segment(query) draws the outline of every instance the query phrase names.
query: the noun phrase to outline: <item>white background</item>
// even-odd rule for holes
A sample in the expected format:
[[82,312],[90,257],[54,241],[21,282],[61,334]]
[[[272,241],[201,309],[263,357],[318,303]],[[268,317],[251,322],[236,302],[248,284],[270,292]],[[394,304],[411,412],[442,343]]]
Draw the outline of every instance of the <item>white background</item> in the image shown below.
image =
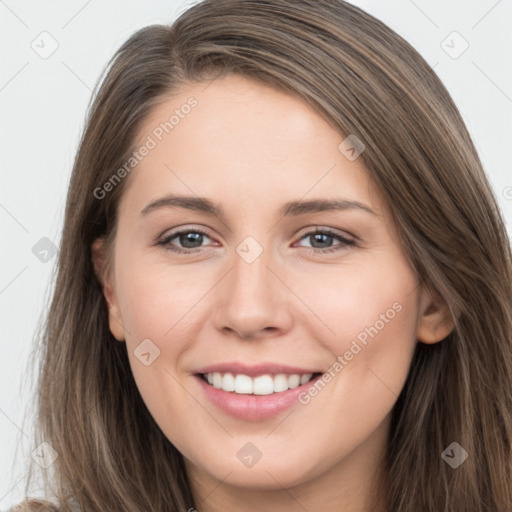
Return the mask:
[[[2,242],[0,273],[0,312],[2,320],[2,333],[0,366],[0,511],[20,501],[28,458],[32,449],[30,415],[24,418],[30,391],[28,357],[36,327],[45,306],[45,293],[49,292],[55,256],[45,264],[33,255],[32,248],[42,237],[47,237],[58,247],[69,176],[91,91],[104,65],[118,47],[138,28],[155,23],[168,23],[195,1],[168,0],[108,1],[30,1],[0,0],[0,102],[1,158],[0,223]],[[356,4],[382,20],[412,44],[435,70],[452,95],[470,131],[505,215],[510,234],[512,214],[512,60],[512,3],[505,0],[353,0]],[[60,46],[49,58],[43,59],[30,47],[42,31],[48,31]],[[457,59],[451,58],[440,45],[454,30],[469,43],[469,48]]]

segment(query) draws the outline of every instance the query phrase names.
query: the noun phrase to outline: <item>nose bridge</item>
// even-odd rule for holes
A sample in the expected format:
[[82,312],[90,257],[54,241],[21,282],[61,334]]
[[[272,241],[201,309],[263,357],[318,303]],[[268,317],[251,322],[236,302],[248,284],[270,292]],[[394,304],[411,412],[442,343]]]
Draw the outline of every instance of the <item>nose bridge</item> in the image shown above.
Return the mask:
[[269,300],[268,295],[274,293],[275,297],[274,285],[271,281],[273,276],[268,267],[272,265],[272,253],[268,246],[263,247],[263,243],[259,243],[253,236],[246,237],[236,248],[233,260],[233,268],[230,283],[233,298],[238,298],[243,299],[246,304],[253,303],[253,306],[257,306],[256,302],[261,300],[267,304]]
[[218,329],[229,329],[235,331],[242,337],[253,337],[260,331],[270,328],[282,330],[289,327],[290,315],[286,308],[285,287],[269,268],[274,268],[272,251],[252,237],[246,237],[235,249],[232,262],[232,269],[226,277],[222,289],[220,300],[217,305],[215,317],[215,322]]

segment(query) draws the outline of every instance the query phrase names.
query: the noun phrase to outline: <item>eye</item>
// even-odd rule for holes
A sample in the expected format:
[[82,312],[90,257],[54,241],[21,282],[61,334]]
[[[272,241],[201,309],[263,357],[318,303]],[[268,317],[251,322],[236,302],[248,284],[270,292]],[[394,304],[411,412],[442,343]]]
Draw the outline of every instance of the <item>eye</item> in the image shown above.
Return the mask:
[[[355,241],[347,238],[329,229],[323,228],[325,229],[316,229],[315,231],[311,231],[302,236],[300,240],[309,239],[314,244],[319,244],[319,247],[310,247],[311,251],[317,253],[333,252],[339,250],[341,250],[347,246],[351,246],[355,245]],[[341,242],[333,246],[331,245],[332,239],[337,239]]]
[[[189,228],[174,232],[166,236],[157,242],[157,245],[178,253],[194,253],[200,251],[205,237],[212,240],[205,231],[196,228],[192,229]],[[309,246],[310,250],[315,253],[326,253],[341,250],[347,246],[351,246],[355,245],[355,241],[347,238],[329,229],[318,229],[308,232],[301,237],[300,240],[309,239],[315,245],[319,243],[320,247]],[[333,246],[332,239],[338,239],[339,243]],[[181,245],[176,247],[176,242],[172,243],[175,239]]]
[[[157,245],[162,246],[166,249],[181,253],[186,253],[197,252],[197,250],[201,248],[201,243],[205,237],[210,238],[205,231],[198,229],[187,229],[175,232],[174,232],[157,242]],[[178,247],[173,247],[172,241],[177,239],[182,246],[182,248]]]

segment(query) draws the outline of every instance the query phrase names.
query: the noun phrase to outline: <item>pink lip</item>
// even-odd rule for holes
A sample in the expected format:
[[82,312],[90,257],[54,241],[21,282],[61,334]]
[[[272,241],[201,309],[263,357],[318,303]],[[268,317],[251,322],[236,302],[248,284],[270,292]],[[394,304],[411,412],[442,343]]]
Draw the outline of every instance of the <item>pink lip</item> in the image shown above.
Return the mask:
[[[224,412],[234,417],[246,420],[255,421],[265,420],[286,410],[294,404],[298,404],[298,395],[317,381],[321,376],[320,374],[305,384],[289,390],[268,395],[239,394],[234,392],[228,392],[215,388],[203,380],[200,376],[196,375],[196,379],[210,401]],[[301,370],[300,372],[291,372],[294,373],[315,373]],[[210,373],[210,370],[203,373]],[[279,373],[288,373],[280,371]]]
[[223,363],[211,365],[199,369],[194,373],[199,374],[203,374],[216,372],[223,373],[243,374],[252,377],[254,377],[266,374],[298,374],[300,375],[312,373],[323,372],[319,369],[311,369],[303,368],[271,363],[262,363],[255,365],[249,365],[239,362],[227,362]]

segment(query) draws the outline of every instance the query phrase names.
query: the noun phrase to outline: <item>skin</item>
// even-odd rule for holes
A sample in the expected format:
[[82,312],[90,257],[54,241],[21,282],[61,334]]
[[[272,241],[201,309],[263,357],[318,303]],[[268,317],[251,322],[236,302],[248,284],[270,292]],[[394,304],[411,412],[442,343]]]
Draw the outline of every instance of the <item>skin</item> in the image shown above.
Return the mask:
[[[193,95],[199,104],[133,169],[120,203],[113,271],[102,281],[113,336],[126,343],[133,375],[149,411],[166,436],[183,454],[199,512],[228,510],[279,511],[316,510],[358,512],[370,510],[369,502],[385,449],[391,410],[404,384],[416,342],[433,343],[441,341],[454,327],[445,302],[421,289],[401,247],[390,212],[366,172],[361,158],[351,161],[337,148],[345,138],[299,99],[239,76],[229,75],[208,85],[192,83],[156,107],[140,129],[137,145]],[[225,361],[272,362],[327,370],[365,328],[371,326],[397,302],[402,308],[308,404],[297,403],[280,415],[263,421],[242,420],[225,414],[207,399],[193,374],[202,366]],[[309,213],[294,217],[279,217],[278,210],[286,200],[341,198],[362,202],[376,214],[357,209]],[[144,216],[140,213],[148,203],[169,193],[208,198],[225,209],[225,218],[179,208],[159,208]],[[206,230],[208,235],[190,245],[189,254],[178,254],[154,243],[181,228]],[[246,236],[252,236],[264,250],[254,262],[248,264],[235,250]],[[160,355],[147,367],[133,353],[146,337],[160,349]],[[235,455],[249,441],[261,451],[263,457],[249,469]],[[310,234],[316,228],[328,228],[356,242],[347,246],[334,236],[321,242]],[[100,238],[93,244],[93,259],[99,276],[105,259]],[[337,252],[312,253],[311,248],[342,247]],[[183,238],[175,237],[167,245],[183,248]]]

